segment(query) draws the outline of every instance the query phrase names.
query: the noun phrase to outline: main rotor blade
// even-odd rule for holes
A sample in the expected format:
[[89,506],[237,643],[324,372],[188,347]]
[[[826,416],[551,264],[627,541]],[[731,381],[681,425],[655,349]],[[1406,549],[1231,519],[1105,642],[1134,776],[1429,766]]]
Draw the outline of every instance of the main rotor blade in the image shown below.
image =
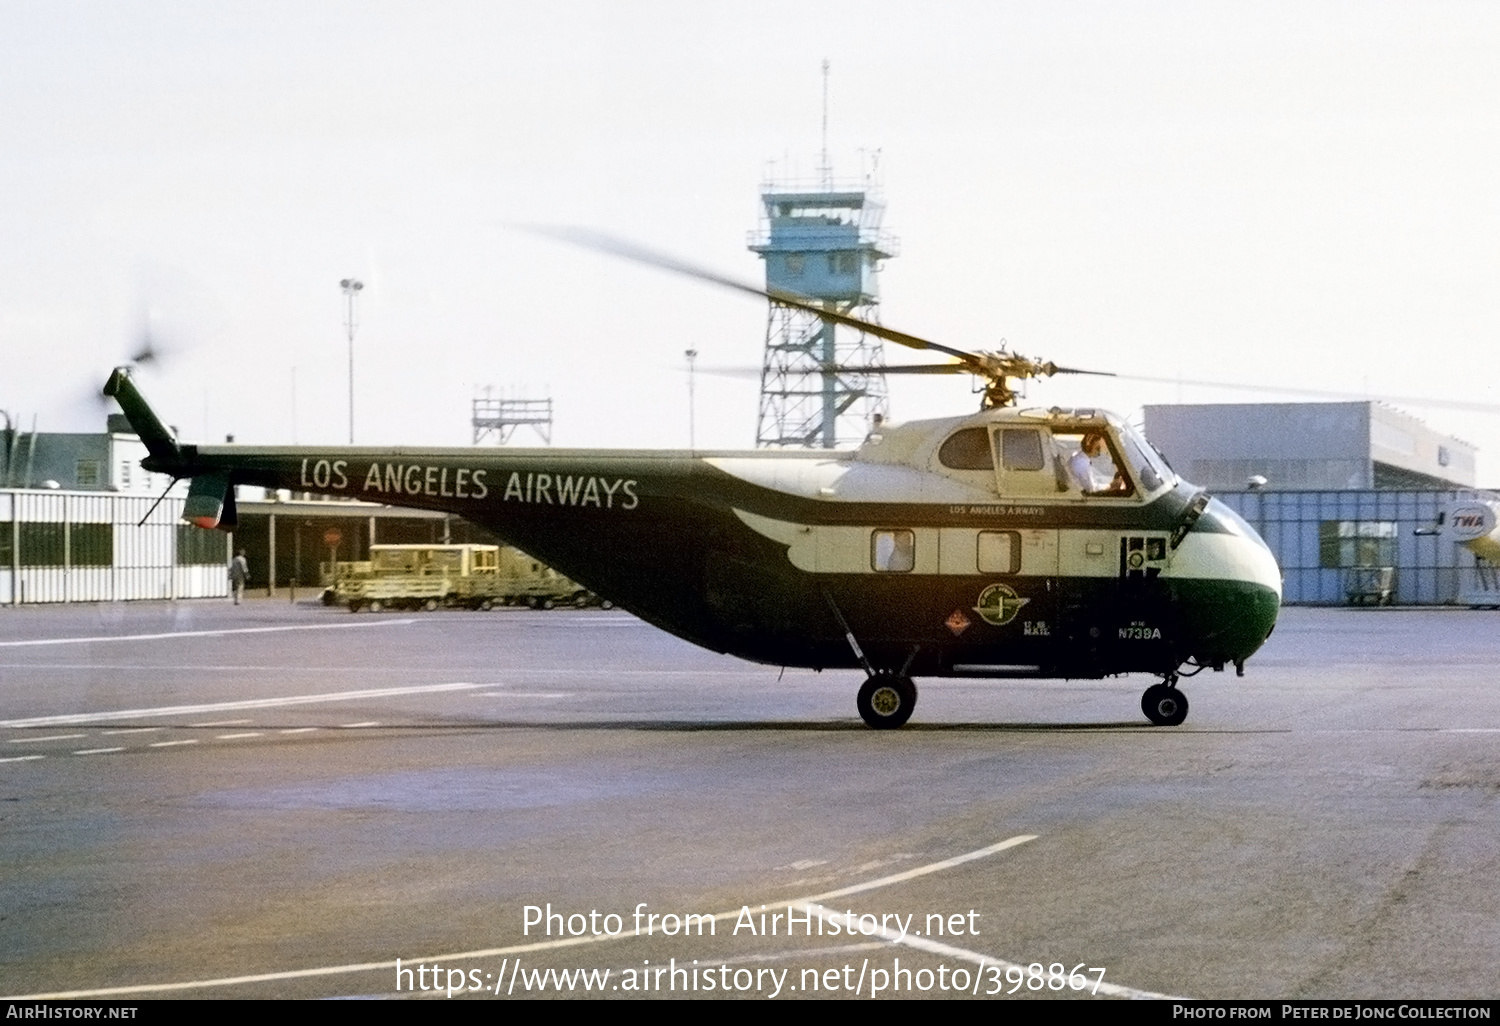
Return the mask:
[[827,321],[844,326],[914,349],[941,352],[977,366],[981,359],[974,354],[949,347],[872,322],[829,309],[810,297],[780,290],[766,290],[602,233],[575,227],[531,224],[514,226],[529,233],[606,253],[690,277],[811,313]]

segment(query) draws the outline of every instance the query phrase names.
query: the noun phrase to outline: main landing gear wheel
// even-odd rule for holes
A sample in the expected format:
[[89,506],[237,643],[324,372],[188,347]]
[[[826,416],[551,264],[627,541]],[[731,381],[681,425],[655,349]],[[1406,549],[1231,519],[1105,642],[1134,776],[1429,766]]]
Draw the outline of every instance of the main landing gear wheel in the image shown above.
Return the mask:
[[1153,724],[1160,726],[1176,726],[1185,721],[1188,711],[1188,701],[1185,695],[1172,684],[1160,683],[1145,690],[1142,699],[1142,710]]
[[893,729],[902,726],[911,716],[917,697],[916,686],[910,679],[890,673],[876,673],[863,684],[857,695],[857,708],[866,724],[875,729]]
[[365,607],[367,609],[372,613],[377,613],[381,612],[383,608],[383,604],[381,600],[370,600]]

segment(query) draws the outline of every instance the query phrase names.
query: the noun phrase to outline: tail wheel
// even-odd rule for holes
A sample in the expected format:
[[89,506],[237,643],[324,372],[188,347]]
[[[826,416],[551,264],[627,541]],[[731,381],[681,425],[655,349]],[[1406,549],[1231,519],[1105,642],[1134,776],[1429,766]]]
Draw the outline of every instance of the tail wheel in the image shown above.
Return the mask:
[[1188,711],[1188,699],[1179,689],[1165,684],[1157,684],[1147,689],[1142,696],[1142,710],[1153,724],[1160,726],[1176,726],[1185,721]]
[[910,717],[914,708],[917,696],[916,686],[909,678],[890,673],[876,673],[867,679],[858,692],[856,704],[861,717],[873,729],[893,729],[904,725]]
[[376,599],[369,601],[366,607],[371,613],[377,613],[381,612],[384,606],[381,600]]
[[431,612],[437,610],[438,606],[438,601],[434,598],[427,598],[422,604],[421,608],[425,611]]

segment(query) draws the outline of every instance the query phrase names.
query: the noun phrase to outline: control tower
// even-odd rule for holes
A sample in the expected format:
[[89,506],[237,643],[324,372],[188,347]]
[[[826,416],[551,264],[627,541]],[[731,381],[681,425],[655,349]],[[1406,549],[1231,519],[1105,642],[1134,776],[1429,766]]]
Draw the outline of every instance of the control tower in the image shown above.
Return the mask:
[[[848,328],[839,328],[810,313],[772,301],[769,305],[756,444],[762,446],[834,448],[863,441],[876,414],[887,416],[883,341]],[[766,185],[761,192],[765,216],[760,229],[751,234],[749,248],[764,259],[766,291],[795,293],[831,310],[867,320],[877,320],[879,262],[895,255],[895,240],[881,231],[883,204],[866,183],[842,188],[826,178],[810,189],[799,189],[792,185]]]

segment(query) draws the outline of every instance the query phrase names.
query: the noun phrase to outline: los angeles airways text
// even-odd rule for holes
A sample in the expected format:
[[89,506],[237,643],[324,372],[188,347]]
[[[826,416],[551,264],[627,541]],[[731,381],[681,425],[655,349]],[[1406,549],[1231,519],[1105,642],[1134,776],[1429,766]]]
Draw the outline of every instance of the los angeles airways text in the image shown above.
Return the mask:
[[[501,492],[501,501],[566,506],[632,510],[639,504],[636,479],[530,471],[524,473],[511,471]],[[420,496],[483,500],[491,494],[490,469],[439,466],[416,463],[376,462],[369,465],[357,490],[382,496]],[[351,481],[358,480],[358,471],[351,473],[350,460],[302,459],[299,480],[300,487],[329,491],[351,491]]]

